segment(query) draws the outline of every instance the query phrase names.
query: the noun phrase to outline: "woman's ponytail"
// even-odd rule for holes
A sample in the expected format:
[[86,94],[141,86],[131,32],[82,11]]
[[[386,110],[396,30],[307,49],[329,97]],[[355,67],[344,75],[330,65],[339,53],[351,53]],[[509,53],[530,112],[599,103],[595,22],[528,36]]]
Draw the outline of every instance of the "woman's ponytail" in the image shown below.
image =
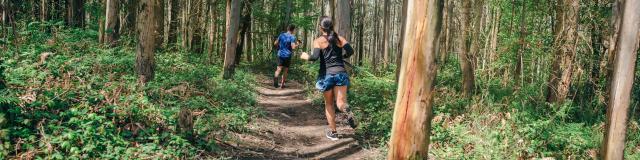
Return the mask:
[[337,45],[339,40],[339,37],[337,33],[332,29],[331,28],[329,32],[327,32],[328,36],[329,43],[333,45]]
[[333,27],[333,23],[330,17],[325,16],[321,16],[323,17],[320,17],[320,26],[322,30],[326,32],[328,36],[327,37],[328,40],[331,45],[337,45],[339,41],[339,37],[337,33],[334,31]]

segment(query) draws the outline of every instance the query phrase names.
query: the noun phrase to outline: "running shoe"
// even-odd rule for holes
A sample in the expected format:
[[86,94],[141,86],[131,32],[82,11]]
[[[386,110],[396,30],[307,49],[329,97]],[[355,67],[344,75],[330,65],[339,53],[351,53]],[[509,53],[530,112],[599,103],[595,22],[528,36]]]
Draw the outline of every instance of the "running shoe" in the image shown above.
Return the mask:
[[337,136],[337,131],[335,131],[327,130],[326,133],[326,137],[331,140],[334,141],[339,140]]

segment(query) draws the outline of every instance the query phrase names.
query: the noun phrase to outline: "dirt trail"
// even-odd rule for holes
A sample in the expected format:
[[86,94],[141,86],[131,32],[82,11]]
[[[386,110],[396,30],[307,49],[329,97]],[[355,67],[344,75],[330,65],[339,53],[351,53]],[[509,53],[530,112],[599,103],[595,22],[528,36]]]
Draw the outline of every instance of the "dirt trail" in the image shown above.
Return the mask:
[[241,159],[349,159],[379,159],[377,150],[371,150],[363,149],[354,138],[354,130],[343,123],[338,125],[338,129],[340,140],[336,141],[331,141],[325,137],[325,131],[327,127],[323,107],[316,105],[312,105],[311,100],[305,98],[304,93],[303,86],[297,82],[289,81],[286,88],[282,89],[277,89],[272,86],[272,80],[264,76],[259,76],[257,80],[261,83],[256,89],[259,93],[258,102],[265,115],[254,121],[248,126],[249,133],[235,134],[236,144],[232,144],[237,148],[234,158]]

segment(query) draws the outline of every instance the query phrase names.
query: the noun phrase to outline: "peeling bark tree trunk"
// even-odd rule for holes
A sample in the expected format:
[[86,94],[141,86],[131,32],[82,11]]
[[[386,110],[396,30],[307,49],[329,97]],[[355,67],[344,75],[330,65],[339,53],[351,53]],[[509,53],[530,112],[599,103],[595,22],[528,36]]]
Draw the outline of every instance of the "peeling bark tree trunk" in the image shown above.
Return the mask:
[[442,6],[442,0],[408,0],[408,8],[403,50],[404,55],[402,59],[402,64],[395,108],[393,122],[388,158],[392,160],[419,159],[427,159],[432,115],[432,106],[434,94],[434,83],[437,71],[437,67],[435,62],[437,50],[438,37],[440,33]]
[[105,27],[104,31],[105,31],[104,43],[108,45],[109,46],[115,45],[115,41],[117,40],[118,36],[118,32],[119,32],[117,27],[119,22],[118,14],[119,12],[119,4],[118,0],[106,0],[106,10],[105,23]]
[[558,103],[562,103],[566,99],[571,83],[571,79],[573,71],[573,63],[576,52],[577,40],[578,10],[579,12],[579,0],[562,0],[559,5],[556,6],[557,13],[555,18],[559,21],[556,25],[554,31],[556,35],[554,44],[555,52],[554,62],[552,68],[548,88],[547,102]]
[[611,85],[611,92],[607,112],[607,131],[603,142],[604,146],[602,152],[602,158],[607,160],[624,159],[625,141],[629,107],[630,103],[631,90],[633,87],[638,45],[640,41],[640,1],[632,0],[624,2],[624,4],[619,35],[616,47],[617,52],[615,58],[615,63],[613,75],[613,79]]
[[137,72],[139,76],[139,81],[143,83],[150,81],[154,78],[155,62],[154,55],[155,57],[155,52],[159,45],[159,41],[158,37],[159,31],[161,28],[162,30],[161,23],[156,22],[161,20],[163,15],[162,13],[163,9],[161,0],[142,0],[139,4],[139,11],[138,15],[140,15],[137,20],[138,36],[138,42],[136,58],[136,63],[135,67]]
[[473,67],[473,56],[469,52],[467,42],[469,26],[468,24],[470,15],[469,11],[471,1],[462,1],[463,5],[462,10],[460,21],[460,37],[458,37],[458,51],[460,64],[462,71],[463,76],[462,81],[462,94],[467,97],[471,95],[473,91],[475,85],[474,83],[475,81]]
[[236,55],[235,57],[237,47],[239,23],[242,7],[242,0],[227,0],[227,4],[231,6],[226,8],[230,9],[227,12],[227,19],[226,40],[225,55],[223,71],[223,79],[230,79],[233,77],[235,66],[235,61]]

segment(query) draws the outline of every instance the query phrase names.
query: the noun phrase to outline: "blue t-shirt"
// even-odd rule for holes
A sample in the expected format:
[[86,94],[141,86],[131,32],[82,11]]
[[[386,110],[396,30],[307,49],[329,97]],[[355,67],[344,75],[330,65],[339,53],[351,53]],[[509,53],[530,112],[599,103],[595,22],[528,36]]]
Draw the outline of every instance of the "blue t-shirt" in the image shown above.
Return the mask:
[[293,43],[296,41],[296,37],[293,35],[287,32],[280,34],[278,38],[278,56],[282,58],[289,58],[293,52],[293,49],[291,45]]

